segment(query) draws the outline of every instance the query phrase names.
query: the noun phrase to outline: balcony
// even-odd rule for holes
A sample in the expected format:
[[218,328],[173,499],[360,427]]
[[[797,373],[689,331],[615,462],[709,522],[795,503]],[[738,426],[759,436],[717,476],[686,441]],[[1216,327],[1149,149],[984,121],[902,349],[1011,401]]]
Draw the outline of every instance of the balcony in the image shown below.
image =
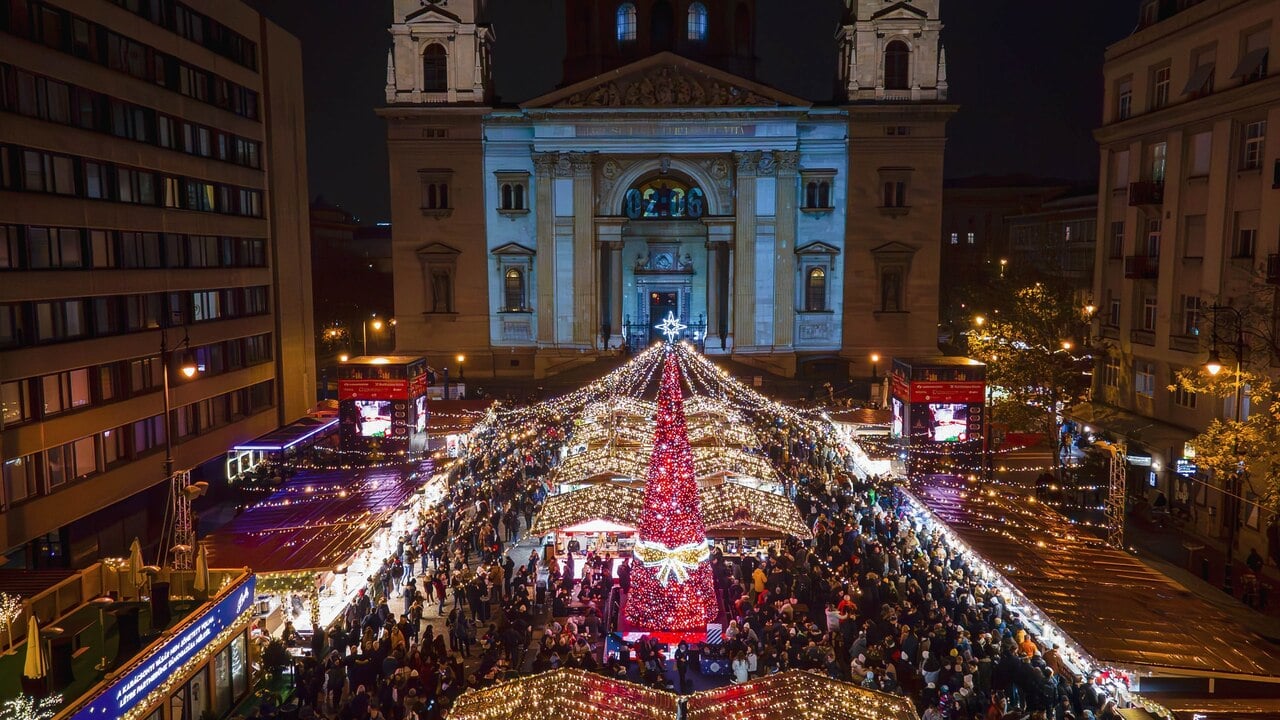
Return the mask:
[[1280,285],[1280,254],[1273,254],[1267,255],[1265,282],[1271,285]]
[[1155,332],[1151,330],[1132,329],[1130,337],[1132,343],[1147,346],[1155,346]]
[[1145,255],[1132,255],[1124,257],[1124,278],[1129,279],[1158,279],[1159,267],[1158,257]]
[[1163,205],[1164,199],[1164,182],[1141,181],[1129,183],[1129,206],[1134,207]]

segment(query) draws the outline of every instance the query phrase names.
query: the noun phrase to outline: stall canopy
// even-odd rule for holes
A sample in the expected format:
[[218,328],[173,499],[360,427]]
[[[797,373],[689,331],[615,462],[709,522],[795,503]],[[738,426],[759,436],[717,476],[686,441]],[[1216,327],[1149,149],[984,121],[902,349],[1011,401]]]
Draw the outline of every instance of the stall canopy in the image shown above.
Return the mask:
[[267,498],[250,507],[203,541],[210,565],[218,567],[249,567],[258,573],[331,570],[348,558],[369,539],[397,508],[401,507],[429,474],[429,464],[415,463],[407,466],[364,469],[309,471],[298,473]]
[[[794,504],[783,496],[733,483],[727,482],[701,489],[704,519],[708,532],[714,535],[732,537],[740,534],[754,537],[761,534],[807,538],[812,536]],[[643,490],[613,483],[603,483],[548,497],[530,527],[530,534],[538,536],[582,526],[595,521],[603,521],[628,528],[638,528],[643,504]]]
[[[606,481],[616,478],[627,478],[642,482],[647,471],[651,446],[633,446],[606,445],[587,449],[565,458],[553,473],[553,482],[560,484],[576,484],[595,481]],[[696,478],[703,478],[726,474],[742,475],[769,482],[777,482],[777,475],[767,459],[735,447],[692,447]]]
[[1181,447],[1197,433],[1188,429],[1146,417],[1098,402],[1088,402],[1072,407],[1067,415],[1070,419],[1093,427],[1099,431],[1107,431],[1130,443],[1136,443],[1161,452],[1174,448],[1178,451],[1175,456],[1180,455]]
[[913,492],[954,534],[1099,664],[1167,677],[1227,677],[1280,683],[1280,649],[1244,628],[1208,602],[1128,554],[1084,533],[1060,514],[1027,497],[1006,497],[994,491],[980,491],[957,477],[932,476],[912,482]]
[[338,423],[338,418],[323,418],[305,417],[257,438],[250,442],[234,446],[234,452],[260,451],[265,452],[279,452],[288,450],[308,442],[313,442],[328,431],[335,429]]
[[509,681],[481,690],[468,691],[459,697],[448,714],[449,720],[583,720],[675,720],[677,711],[677,695],[575,669],[558,669]]
[[745,683],[692,694],[686,700],[686,720],[721,720],[728,717],[737,720],[789,720],[800,717],[810,720],[918,720],[918,716],[910,700],[904,697],[873,691],[806,671],[793,670],[766,676]]

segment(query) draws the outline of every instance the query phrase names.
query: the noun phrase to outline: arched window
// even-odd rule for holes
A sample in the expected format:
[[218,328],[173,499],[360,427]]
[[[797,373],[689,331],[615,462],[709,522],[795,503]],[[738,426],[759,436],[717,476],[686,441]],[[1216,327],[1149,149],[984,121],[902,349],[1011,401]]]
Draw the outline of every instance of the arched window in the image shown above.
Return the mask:
[[884,84],[886,89],[895,90],[909,89],[910,85],[909,73],[910,59],[911,52],[906,43],[900,40],[895,40],[887,44],[884,55]]
[[427,92],[445,92],[448,88],[448,71],[447,55],[445,50],[440,44],[433,44],[426,48],[423,54],[423,90]]
[[442,207],[439,201],[438,189],[438,185],[434,183],[427,185],[427,194],[426,209],[438,209]]
[[524,192],[524,186],[517,184],[513,186],[513,209],[525,209]]
[[830,198],[830,183],[823,181],[818,184],[817,203],[816,207],[823,208],[827,208],[831,207]]
[[707,39],[708,27],[708,12],[706,6],[701,2],[694,1],[689,7],[687,17],[687,38],[692,41],[704,41]]
[[525,300],[525,291],[524,274],[520,269],[510,268],[505,272],[504,283],[504,310],[511,312],[523,311],[526,307]]
[[810,208],[815,208],[819,207],[818,202],[818,183],[812,181],[806,184],[805,199],[805,207]]
[[652,52],[673,49],[675,32],[674,12],[669,0],[656,0],[650,10],[650,47]]
[[826,310],[826,274],[824,269],[820,267],[814,267],[807,274],[805,289],[805,310],[809,312],[821,312]]
[[637,15],[636,6],[631,2],[624,2],[618,8],[616,14],[616,26],[617,38],[620,43],[634,41],[636,40],[637,20]]
[[513,190],[511,184],[503,184],[501,188],[501,208],[509,210],[516,208],[513,204]]

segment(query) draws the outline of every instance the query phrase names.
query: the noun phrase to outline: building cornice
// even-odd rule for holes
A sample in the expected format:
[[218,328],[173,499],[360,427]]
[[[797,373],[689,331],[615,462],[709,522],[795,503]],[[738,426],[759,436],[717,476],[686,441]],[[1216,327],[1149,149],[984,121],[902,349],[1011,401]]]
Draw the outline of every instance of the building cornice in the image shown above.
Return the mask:
[[1101,145],[1108,145],[1125,139],[1179,129],[1191,124],[1223,118],[1252,108],[1272,106],[1280,102],[1280,75],[1274,75],[1262,80],[1213,93],[1207,96],[1169,106],[1160,110],[1131,117],[1125,120],[1100,127],[1094,131],[1095,140]]

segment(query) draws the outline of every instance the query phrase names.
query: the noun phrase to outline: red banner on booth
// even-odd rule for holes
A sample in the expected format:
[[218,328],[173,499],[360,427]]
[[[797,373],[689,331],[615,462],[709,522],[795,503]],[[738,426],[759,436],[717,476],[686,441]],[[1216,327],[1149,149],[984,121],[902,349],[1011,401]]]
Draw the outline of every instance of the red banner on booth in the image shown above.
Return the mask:
[[364,400],[408,400],[408,380],[362,379],[344,379],[339,381],[339,400],[359,399]]

